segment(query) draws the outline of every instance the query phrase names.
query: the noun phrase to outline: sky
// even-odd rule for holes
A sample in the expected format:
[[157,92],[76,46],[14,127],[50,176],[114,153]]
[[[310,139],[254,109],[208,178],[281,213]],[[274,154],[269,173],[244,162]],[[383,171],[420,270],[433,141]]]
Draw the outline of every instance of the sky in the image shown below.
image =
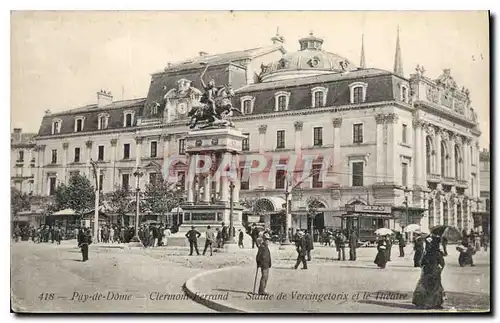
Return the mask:
[[404,74],[408,77],[419,63],[425,67],[425,75],[433,79],[439,76],[443,69],[450,68],[452,76],[460,87],[464,86],[470,90],[473,108],[477,111],[481,133],[480,147],[489,147],[490,110],[489,93],[489,24],[487,12],[428,12],[410,11],[406,12],[290,11],[212,12],[200,11],[181,12],[171,11],[67,11],[63,12],[49,11],[19,11],[11,13],[11,128],[22,128],[24,132],[37,132],[45,110],[57,112],[96,102],[96,92],[102,89],[112,92],[115,100],[146,97],[150,81],[150,74],[162,70],[167,64],[196,56],[201,50],[212,54],[270,45],[277,28],[285,40],[285,48],[289,51],[298,51],[298,40],[311,32],[324,39],[323,49],[344,56],[359,65],[362,34],[367,66],[393,71],[397,29],[399,25]]

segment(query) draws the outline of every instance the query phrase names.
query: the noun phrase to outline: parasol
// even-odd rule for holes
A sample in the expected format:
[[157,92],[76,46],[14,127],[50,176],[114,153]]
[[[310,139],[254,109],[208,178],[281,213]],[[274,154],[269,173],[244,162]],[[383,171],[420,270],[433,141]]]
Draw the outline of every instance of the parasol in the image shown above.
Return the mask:
[[393,233],[394,232],[390,229],[386,228],[381,228],[377,229],[374,233],[377,235],[383,236],[386,235],[392,235]]
[[439,225],[430,229],[430,233],[434,235],[440,236],[441,238],[445,238],[448,240],[454,241],[459,240],[463,237],[462,236],[458,229],[454,227],[446,225]]
[[405,227],[404,231],[407,232],[413,232],[419,230],[420,230],[420,225],[416,224],[411,224],[406,227]]

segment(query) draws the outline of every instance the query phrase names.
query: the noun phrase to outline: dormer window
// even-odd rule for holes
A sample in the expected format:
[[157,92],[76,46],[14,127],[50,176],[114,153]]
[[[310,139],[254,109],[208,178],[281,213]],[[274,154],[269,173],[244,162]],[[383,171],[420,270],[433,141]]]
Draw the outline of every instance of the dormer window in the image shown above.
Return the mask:
[[328,89],[324,87],[316,87],[311,90],[312,96],[312,101],[311,106],[315,108],[323,107],[326,105],[326,101],[327,93]]
[[255,97],[249,96],[245,96],[240,99],[241,105],[241,110],[244,115],[252,114],[253,112]]
[[124,122],[123,126],[126,127],[132,127],[133,125],[134,118],[135,114],[133,111],[125,111],[124,114]]
[[108,114],[99,114],[98,117],[98,128],[99,130],[103,130],[108,128],[109,116]]
[[284,111],[288,110],[289,102],[291,94],[290,92],[278,91],[280,92],[275,93],[275,111]]
[[365,83],[360,82],[356,82],[349,85],[350,91],[350,100],[351,104],[360,104],[366,101],[366,96],[367,84]]
[[84,125],[85,117],[76,117],[75,120],[74,130],[75,132],[79,132],[83,131]]
[[52,125],[52,134],[59,134],[61,130],[62,120],[60,119],[55,119],[57,120],[53,120]]
[[405,85],[401,85],[400,90],[401,91],[400,96],[402,102],[408,103],[408,87]]

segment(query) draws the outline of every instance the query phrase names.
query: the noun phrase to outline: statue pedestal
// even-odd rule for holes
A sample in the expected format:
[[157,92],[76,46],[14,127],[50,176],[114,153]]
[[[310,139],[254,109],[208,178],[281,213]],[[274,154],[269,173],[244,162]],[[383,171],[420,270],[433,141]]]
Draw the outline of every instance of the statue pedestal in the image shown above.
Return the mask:
[[[195,226],[202,234],[209,224],[215,233],[216,228],[221,229],[223,223],[229,228],[232,223],[236,233],[242,228],[242,213],[243,209],[239,204],[239,195],[240,185],[238,157],[242,150],[242,141],[246,138],[239,129],[228,128],[210,128],[190,131],[186,137],[186,152],[189,157],[189,165],[186,184],[187,198],[187,203],[181,206],[183,213],[183,221],[178,233],[184,233],[190,230],[191,226]],[[205,162],[211,162],[210,167],[206,167]],[[228,176],[230,169],[232,176]]]

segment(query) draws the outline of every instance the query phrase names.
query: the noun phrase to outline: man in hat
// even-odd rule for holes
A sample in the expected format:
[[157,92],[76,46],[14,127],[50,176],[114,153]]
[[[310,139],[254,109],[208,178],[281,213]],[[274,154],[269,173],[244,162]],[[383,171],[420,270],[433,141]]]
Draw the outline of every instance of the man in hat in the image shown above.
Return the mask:
[[195,231],[195,226],[192,226],[190,230],[185,234],[186,238],[188,238],[190,248],[190,252],[189,256],[192,256],[193,254],[193,249],[195,249],[198,256],[199,255],[200,255],[197,244],[197,240],[201,235],[201,233],[196,230]]
[[[267,295],[266,290],[267,283],[269,275],[269,270],[271,267],[271,258],[270,251],[268,247],[268,241],[270,240],[270,236],[267,232],[263,234],[263,238],[262,242],[259,246],[258,252],[256,257],[257,269],[261,267],[261,277],[259,287],[258,294],[263,295]],[[305,259],[304,262],[305,264]]]
[[206,238],[205,245],[202,255],[205,255],[206,252],[208,247],[210,248],[210,256],[214,255],[213,254],[212,249],[212,245],[215,239],[214,233],[212,230],[210,225],[207,226],[206,234]]
[[244,248],[243,240],[244,238],[244,234],[242,230],[240,229],[239,228],[238,243],[239,248]]
[[356,252],[357,245],[358,243],[358,239],[355,232],[351,228],[350,232],[349,241],[349,260],[351,261],[355,261],[357,257]]
[[400,233],[398,235],[399,250],[400,254],[399,257],[405,257],[404,248],[406,245],[404,234]]
[[89,246],[92,242],[92,238],[90,230],[90,228],[86,228],[88,229],[83,229],[79,232],[78,237],[78,245],[81,249],[82,255],[82,261],[84,262],[88,260],[88,250]]
[[306,255],[307,251],[307,243],[304,237],[304,233],[301,231],[297,231],[296,239],[295,242],[296,246],[296,250],[298,254],[296,263],[294,267],[292,268],[297,269],[300,263],[302,263],[303,267],[302,269],[307,269]]

